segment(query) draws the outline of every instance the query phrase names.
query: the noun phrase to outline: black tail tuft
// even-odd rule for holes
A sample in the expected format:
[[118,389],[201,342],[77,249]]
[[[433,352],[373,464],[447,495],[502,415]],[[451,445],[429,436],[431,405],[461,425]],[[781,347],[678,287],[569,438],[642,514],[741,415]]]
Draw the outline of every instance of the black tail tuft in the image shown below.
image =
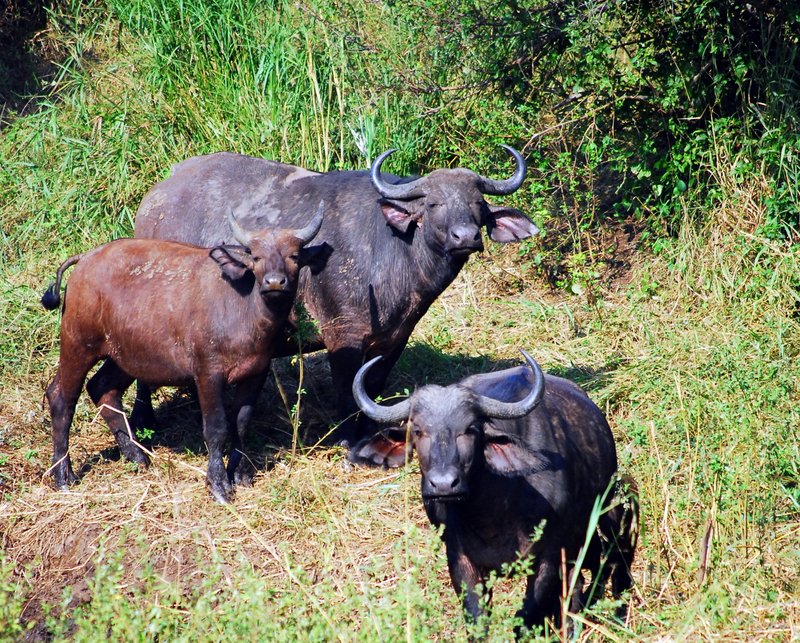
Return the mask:
[[46,310],[55,310],[60,304],[60,296],[57,282],[52,282],[49,286],[41,298],[41,303]]

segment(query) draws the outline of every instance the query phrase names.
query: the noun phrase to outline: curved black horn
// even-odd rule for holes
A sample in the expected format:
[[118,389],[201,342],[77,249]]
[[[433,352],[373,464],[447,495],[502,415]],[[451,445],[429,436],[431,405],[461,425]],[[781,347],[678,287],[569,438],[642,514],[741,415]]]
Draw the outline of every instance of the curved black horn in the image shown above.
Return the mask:
[[502,147],[508,151],[511,156],[515,159],[516,165],[516,169],[513,175],[509,178],[505,180],[494,180],[479,175],[478,189],[484,194],[495,195],[505,195],[513,193],[520,188],[526,176],[527,168],[526,162],[520,153],[516,149],[502,143]]
[[478,403],[481,410],[487,417],[501,419],[512,419],[521,417],[532,411],[540,402],[543,394],[545,385],[544,376],[541,369],[534,359],[525,351],[521,351],[534,374],[534,381],[528,394],[524,399],[517,402],[502,402],[493,398],[479,396]]
[[236,242],[246,247],[249,247],[253,234],[243,229],[236,220],[232,212],[232,208],[228,205],[227,212],[227,219],[234,238]]
[[313,218],[306,226],[301,229],[294,232],[294,236],[302,241],[304,245],[310,242],[316,235],[320,229],[323,221],[325,204],[321,201]]
[[373,163],[370,170],[370,177],[375,188],[381,196],[391,199],[408,200],[423,196],[424,192],[420,187],[425,178],[420,178],[410,182],[397,185],[384,182],[380,175],[380,167],[384,160],[391,154],[396,151],[396,148],[392,148],[381,154]]
[[369,417],[377,422],[386,423],[398,422],[407,418],[409,414],[411,401],[408,398],[392,406],[382,406],[374,402],[367,394],[364,388],[363,381],[368,370],[383,357],[377,356],[362,366],[357,373],[354,379],[352,389],[355,400],[362,411]]

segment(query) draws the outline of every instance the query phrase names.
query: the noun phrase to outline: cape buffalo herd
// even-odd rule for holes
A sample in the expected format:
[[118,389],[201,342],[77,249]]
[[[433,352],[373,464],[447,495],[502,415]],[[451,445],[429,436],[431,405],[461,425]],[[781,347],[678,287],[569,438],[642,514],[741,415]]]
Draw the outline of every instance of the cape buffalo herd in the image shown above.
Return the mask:
[[[244,434],[273,357],[326,349],[339,417],[337,438],[353,461],[391,467],[404,465],[416,451],[422,476],[422,501],[431,524],[441,527],[451,580],[469,620],[482,623],[492,595],[480,596],[489,575],[521,560],[529,571],[520,617],[527,627],[561,622],[565,607],[573,614],[598,599],[610,579],[612,595],[619,600],[632,583],[631,570],[638,533],[638,504],[635,481],[618,476],[615,441],[604,415],[578,385],[545,373],[524,350],[527,365],[468,377],[450,386],[424,385],[393,407],[375,402],[418,321],[458,274],[472,253],[483,250],[483,228],[494,242],[514,242],[538,233],[537,227],[519,209],[489,204],[484,197],[509,195],[519,189],[527,174],[521,153],[504,144],[516,167],[509,179],[490,179],[465,168],[439,169],[417,178],[383,174],[380,167],[395,150],[384,151],[366,171],[316,172],[273,161],[225,152],[191,158],[174,166],[171,175],[148,191],[137,212],[133,239],[116,240],[65,261],[41,301],[47,310],[61,306],[60,286],[65,270],[74,265],[63,299],[58,370],[46,391],[52,420],[53,457],[51,470],[59,490],[77,481],[69,456],[69,430],[84,381],[95,363],[104,362],[85,386],[127,459],[147,466],[150,458],[134,439],[133,430],[156,423],[150,393],[153,386],[190,384],[196,388],[209,457],[206,482],[216,501],[232,501],[235,484],[251,484],[252,470],[242,458]],[[129,424],[122,412],[122,395],[135,379],[139,388]],[[222,393],[227,385],[236,385],[231,407],[226,415]],[[315,331],[299,330],[302,314],[315,321]],[[230,441],[227,468],[222,455]]]

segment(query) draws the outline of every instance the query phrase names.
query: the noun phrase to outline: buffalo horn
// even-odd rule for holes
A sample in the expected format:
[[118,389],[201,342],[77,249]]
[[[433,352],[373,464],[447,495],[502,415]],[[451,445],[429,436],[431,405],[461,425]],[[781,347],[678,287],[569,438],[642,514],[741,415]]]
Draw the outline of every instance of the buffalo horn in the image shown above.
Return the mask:
[[235,241],[245,247],[249,247],[253,235],[249,232],[243,229],[236,220],[230,206],[228,206],[227,213],[227,219]]
[[522,417],[534,409],[540,403],[544,390],[544,376],[540,367],[526,351],[521,350],[534,375],[534,381],[528,394],[524,399],[517,402],[502,402],[493,398],[483,396],[479,396],[478,403],[481,410],[487,417],[499,419],[512,419]]
[[381,154],[373,163],[370,171],[370,175],[373,185],[380,195],[388,199],[409,200],[423,196],[422,183],[425,178],[420,178],[410,182],[397,185],[384,182],[380,175],[380,167],[384,160],[391,154],[396,151],[396,148],[392,148]]
[[494,180],[479,175],[478,188],[483,194],[494,195],[506,195],[515,192],[522,184],[526,176],[527,166],[526,162],[520,153],[516,149],[502,143],[502,147],[506,149],[514,158],[516,163],[516,169],[513,175],[509,178],[505,180]]
[[302,241],[304,245],[311,241],[319,231],[322,225],[325,205],[324,206],[324,201],[321,201],[313,219],[303,228],[294,232],[294,236]]
[[376,421],[382,423],[387,423],[398,422],[407,418],[410,411],[410,397],[392,406],[382,406],[374,402],[367,394],[364,388],[363,380],[368,370],[383,357],[378,355],[362,366],[357,373],[354,379],[352,388],[354,397],[358,405],[367,416]]

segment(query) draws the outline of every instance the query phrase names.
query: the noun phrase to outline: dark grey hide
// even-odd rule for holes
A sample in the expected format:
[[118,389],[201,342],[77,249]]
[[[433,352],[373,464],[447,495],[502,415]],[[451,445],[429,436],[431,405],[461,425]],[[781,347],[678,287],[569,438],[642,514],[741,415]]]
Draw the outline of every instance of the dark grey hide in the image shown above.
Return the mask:
[[[447,387],[426,385],[392,408],[374,403],[362,387],[363,375],[373,364],[366,363],[354,380],[354,396],[363,411],[378,422],[407,422],[404,429],[393,429],[361,446],[365,457],[404,458],[405,434],[418,455],[422,477],[422,497],[427,514],[433,525],[443,525],[450,577],[455,590],[462,596],[468,618],[477,619],[485,612],[475,589],[491,571],[499,572],[503,564],[531,555],[534,572],[528,577],[526,594],[520,615],[528,627],[542,625],[547,617],[558,623],[560,612],[562,548],[570,575],[584,545],[595,501],[606,496],[610,503],[616,481],[617,461],[613,436],[601,411],[578,386],[562,378],[543,374],[536,363],[525,353],[529,366],[472,376]],[[637,507],[633,498],[622,509],[612,508],[601,520],[582,565],[599,585],[592,594],[579,575],[569,606],[576,610],[602,595],[602,586],[613,572],[606,565],[614,563],[613,590],[617,595],[630,586],[630,566],[635,545]],[[531,537],[539,526],[544,530],[534,543]]]
[[[404,348],[412,330],[440,293],[452,282],[472,252],[483,250],[481,228],[485,227],[491,239],[504,243],[523,239],[539,231],[520,211],[487,204],[483,194],[508,194],[518,189],[525,177],[525,160],[513,149],[506,147],[518,165],[512,178],[493,181],[466,169],[441,169],[415,180],[380,175],[380,165],[392,149],[376,160],[370,171],[316,173],[294,166],[231,153],[220,153],[192,158],[175,166],[170,177],[153,187],[140,204],[135,223],[135,237],[170,239],[206,246],[231,242],[231,233],[223,213],[229,205],[244,228],[289,227],[300,223],[307,212],[324,199],[327,213],[316,242],[324,252],[324,261],[302,275],[297,298],[319,325],[320,335],[304,342],[304,352],[327,348],[340,418],[346,418],[358,411],[351,394],[353,376],[364,361],[380,353],[385,359],[369,373],[365,387],[375,397],[382,391],[387,376]],[[367,429],[351,419],[340,426],[339,439],[352,445]],[[288,340],[275,354],[286,355],[296,352],[297,343]]]

